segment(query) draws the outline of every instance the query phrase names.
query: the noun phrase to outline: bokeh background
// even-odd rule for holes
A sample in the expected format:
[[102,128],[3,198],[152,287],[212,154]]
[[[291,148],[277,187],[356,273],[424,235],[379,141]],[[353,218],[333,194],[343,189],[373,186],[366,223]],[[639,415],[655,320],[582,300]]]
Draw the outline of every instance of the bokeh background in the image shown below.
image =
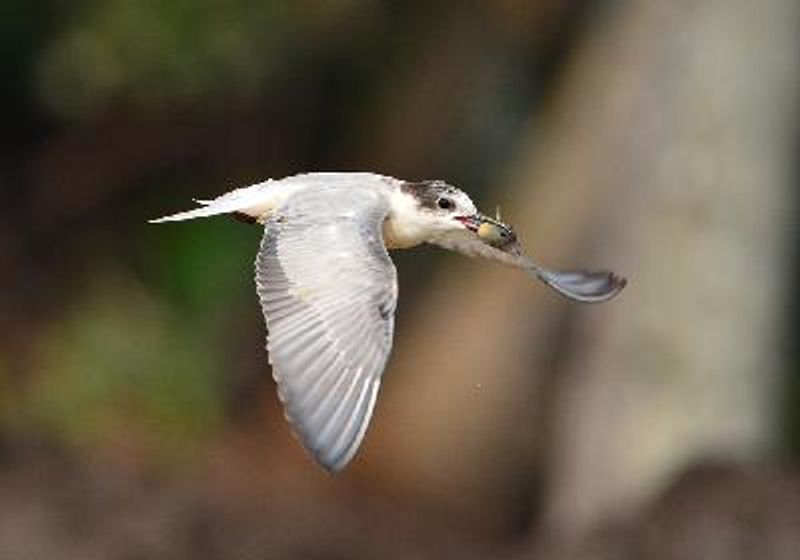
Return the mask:
[[[796,0],[726,0],[651,2],[645,0],[437,2],[177,0],[6,0],[0,6],[0,86],[3,96],[0,231],[0,557],[19,559],[299,558],[800,559],[800,382],[798,374],[798,157],[800,145],[800,7]],[[347,471],[332,478],[311,463],[282,419],[263,347],[265,332],[254,292],[252,266],[260,228],[222,219],[153,227],[145,221],[239,186],[310,170],[369,170],[409,179],[441,178],[466,189],[487,213],[500,204],[534,256],[556,268],[609,267],[630,277],[628,290],[613,303],[585,308],[559,299],[518,272],[426,248],[396,253],[401,289],[395,349],[365,444]]]

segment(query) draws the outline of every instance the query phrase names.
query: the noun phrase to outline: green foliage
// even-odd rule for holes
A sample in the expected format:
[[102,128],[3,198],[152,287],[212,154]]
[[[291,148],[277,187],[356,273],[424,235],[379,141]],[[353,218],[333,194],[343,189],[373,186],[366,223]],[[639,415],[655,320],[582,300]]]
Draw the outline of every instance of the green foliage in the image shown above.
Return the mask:
[[292,24],[291,12],[277,3],[230,0],[222,2],[211,0],[174,0],[167,2],[152,0],[111,0],[87,4],[72,14],[64,29],[45,51],[38,69],[39,94],[53,112],[63,117],[79,118],[98,113],[116,103],[127,102],[156,105],[172,101],[213,97],[225,94],[240,98],[254,96],[267,78],[287,40]]
[[200,317],[214,315],[215,309],[229,307],[232,301],[246,297],[254,300],[253,259],[259,247],[261,228],[233,223],[230,219],[218,218],[186,224],[147,225],[143,238],[143,247],[148,247],[148,258],[154,261],[151,268],[155,273],[157,286],[165,292],[169,299],[181,307],[181,312]]
[[48,336],[44,336],[38,352],[38,375],[30,385],[26,396],[19,401],[14,416],[32,424],[63,443],[85,447],[143,445],[158,453],[177,454],[212,434],[219,426],[222,416],[222,384],[215,366],[219,361],[214,349],[201,343],[202,329],[186,328],[185,322],[169,315],[165,308],[136,286],[122,285],[105,275],[98,290],[91,289],[63,321],[56,322]]

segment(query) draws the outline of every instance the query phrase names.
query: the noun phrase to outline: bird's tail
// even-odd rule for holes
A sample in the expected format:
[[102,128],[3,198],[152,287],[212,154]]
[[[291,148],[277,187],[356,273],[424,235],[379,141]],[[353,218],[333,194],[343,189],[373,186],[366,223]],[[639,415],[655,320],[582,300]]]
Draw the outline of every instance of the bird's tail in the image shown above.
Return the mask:
[[181,212],[155,219],[149,220],[149,223],[159,223],[181,221],[233,213],[242,213],[257,219],[262,211],[264,189],[262,183],[248,187],[242,188],[226,193],[215,199],[209,200],[193,199],[201,207],[191,210]]
[[[230,212],[231,210],[221,208],[212,204],[207,204],[207,205],[191,210],[181,212],[155,219],[149,220],[149,223],[158,223],[180,221],[223,214]],[[201,204],[204,204],[199,201],[195,201]]]

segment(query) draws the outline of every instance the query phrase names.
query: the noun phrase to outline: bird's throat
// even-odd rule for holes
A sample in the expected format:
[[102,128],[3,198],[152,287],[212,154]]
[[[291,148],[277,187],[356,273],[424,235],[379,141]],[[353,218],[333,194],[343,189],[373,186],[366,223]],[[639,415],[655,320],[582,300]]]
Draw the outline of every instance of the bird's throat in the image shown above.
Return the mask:
[[383,226],[383,235],[384,243],[387,249],[404,249],[413,247],[422,243],[425,241],[424,231],[415,224],[396,219],[390,216],[385,219]]

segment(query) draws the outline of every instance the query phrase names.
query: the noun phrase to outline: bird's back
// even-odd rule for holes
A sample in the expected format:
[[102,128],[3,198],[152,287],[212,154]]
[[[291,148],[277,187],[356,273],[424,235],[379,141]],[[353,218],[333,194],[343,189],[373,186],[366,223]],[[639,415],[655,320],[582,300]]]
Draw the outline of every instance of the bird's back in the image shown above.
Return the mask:
[[240,214],[262,223],[267,219],[279,208],[283,206],[288,197],[300,190],[311,188],[344,188],[355,185],[372,185],[381,190],[390,189],[396,180],[390,177],[364,172],[314,172],[295,175],[279,180],[270,179],[260,183],[230,191],[212,200],[195,200],[202,207],[155,219],[151,223],[180,221],[225,214]]

